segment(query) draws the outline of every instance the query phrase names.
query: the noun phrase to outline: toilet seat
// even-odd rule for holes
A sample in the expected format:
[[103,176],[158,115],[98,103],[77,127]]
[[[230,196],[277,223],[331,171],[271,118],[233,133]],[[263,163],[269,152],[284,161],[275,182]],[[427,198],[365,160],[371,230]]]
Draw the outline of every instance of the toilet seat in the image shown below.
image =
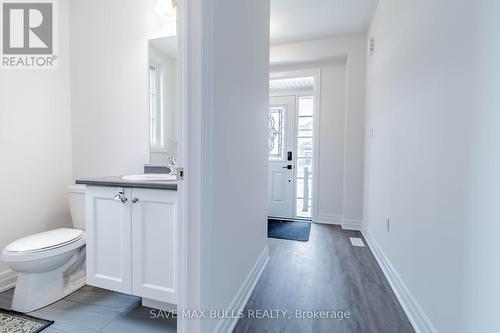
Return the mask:
[[2,259],[7,262],[20,262],[29,261],[51,257],[73,250],[85,244],[85,235],[84,230],[68,228],[59,228],[25,237],[10,243],[2,252]]
[[20,252],[29,253],[48,250],[63,246],[79,239],[84,234],[83,230],[70,228],[58,228],[24,237],[8,244],[5,248],[6,251],[11,252]]

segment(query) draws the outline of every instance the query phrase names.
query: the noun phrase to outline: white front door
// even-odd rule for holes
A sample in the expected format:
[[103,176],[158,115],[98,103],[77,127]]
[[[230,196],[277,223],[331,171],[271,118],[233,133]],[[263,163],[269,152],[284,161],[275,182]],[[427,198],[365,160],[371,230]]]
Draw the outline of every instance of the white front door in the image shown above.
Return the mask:
[[272,217],[294,218],[294,197],[295,179],[294,175],[295,163],[295,118],[296,100],[295,96],[282,96],[278,97],[270,97],[269,114],[269,145],[268,190],[268,215]]

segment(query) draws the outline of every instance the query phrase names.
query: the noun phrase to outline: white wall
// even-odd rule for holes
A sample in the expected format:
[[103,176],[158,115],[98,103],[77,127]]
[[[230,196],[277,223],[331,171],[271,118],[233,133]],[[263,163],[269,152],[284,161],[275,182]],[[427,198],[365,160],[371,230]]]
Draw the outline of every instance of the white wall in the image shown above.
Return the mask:
[[469,71],[473,69],[473,83],[468,87],[475,97],[473,108],[469,109],[469,115],[474,118],[469,128],[473,134],[472,146],[474,150],[469,160],[473,161],[470,171],[471,183],[467,193],[471,207],[468,217],[467,226],[464,231],[466,240],[465,249],[464,296],[463,306],[464,322],[463,331],[483,333],[500,331],[498,316],[500,309],[500,268],[499,264],[500,244],[498,240],[500,235],[500,153],[499,149],[500,135],[500,103],[498,87],[500,87],[500,41],[498,34],[500,27],[498,16],[500,9],[500,2],[483,0],[474,2],[475,9],[473,15],[475,24],[473,48],[469,49],[473,56],[472,66],[467,66]]
[[364,105],[366,51],[366,35],[361,34],[289,44],[271,46],[271,65],[274,72],[308,68],[321,68],[320,133],[320,148],[318,202],[318,210],[314,221],[328,223],[339,223],[360,226],[363,218],[363,183]]
[[[419,1],[381,0],[368,34],[376,38],[376,54],[368,59],[367,82],[367,127],[374,127],[374,137],[366,141],[366,227],[400,276],[413,298],[428,318],[427,325],[441,332],[494,332],[500,329],[497,319],[500,302],[500,270],[497,264],[500,247],[498,240],[500,234],[499,211],[500,158],[498,149],[500,116],[498,99],[500,42],[498,38],[499,24],[498,18],[499,4],[493,1],[481,0],[473,2],[461,0],[455,2],[430,0]],[[386,216],[392,217],[390,232],[386,231]]]
[[[190,19],[191,37],[191,53],[189,59],[191,84],[188,97],[189,102],[186,117],[190,120],[186,134],[188,150],[185,185],[189,194],[188,234],[191,239],[189,279],[190,283],[189,297],[193,305],[208,309],[236,309],[243,305],[247,294],[258,276],[250,276],[265,262],[267,250],[267,173],[261,171],[267,167],[267,137],[268,123],[267,116],[269,92],[269,1],[224,0],[202,1],[190,1],[193,13]],[[217,326],[227,332],[237,320],[215,321],[203,322],[207,332],[213,331]],[[195,332],[196,328],[190,328],[189,332]]]
[[[1,220],[0,249],[12,241],[24,236],[54,228],[71,225],[68,208],[66,188],[71,182],[71,145],[69,83],[68,12],[68,0],[57,1],[59,28],[57,37],[59,42],[58,52],[59,64],[56,70],[4,70],[0,72],[0,150],[2,157],[0,172],[0,180],[2,187],[0,194],[0,214]],[[0,289],[7,268],[4,263],[0,261]]]
[[149,163],[149,146],[148,67],[148,38],[157,37],[163,23],[156,14],[153,9],[158,1],[109,0],[105,1],[91,0],[72,0],[70,5],[71,65],[71,96],[73,151],[73,174],[74,178],[125,174],[142,172],[144,164]]
[[332,221],[342,223],[344,214],[344,190],[345,172],[344,168],[345,160],[346,108],[347,68],[345,60],[338,63],[321,67],[320,121],[319,124],[319,172],[317,213],[316,220],[327,222]]

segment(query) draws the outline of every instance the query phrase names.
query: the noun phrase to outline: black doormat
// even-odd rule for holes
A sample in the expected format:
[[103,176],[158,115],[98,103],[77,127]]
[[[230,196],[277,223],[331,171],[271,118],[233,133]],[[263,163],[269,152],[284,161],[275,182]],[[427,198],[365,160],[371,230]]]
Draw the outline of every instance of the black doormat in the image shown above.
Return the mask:
[[309,239],[311,224],[310,222],[298,221],[289,221],[273,219],[268,219],[268,237],[273,238],[298,241],[307,242]]
[[21,313],[9,310],[1,309],[0,307],[0,333],[9,333],[16,332],[23,333],[36,333],[40,332],[55,322],[53,321],[45,320]]

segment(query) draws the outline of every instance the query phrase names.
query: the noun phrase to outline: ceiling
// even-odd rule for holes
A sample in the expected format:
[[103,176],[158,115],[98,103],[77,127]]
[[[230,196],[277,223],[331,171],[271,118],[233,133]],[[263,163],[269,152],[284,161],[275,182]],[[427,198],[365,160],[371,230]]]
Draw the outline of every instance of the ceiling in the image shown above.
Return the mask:
[[372,17],[377,6],[378,0],[271,0],[271,44],[282,44],[331,37],[340,35],[360,33],[367,31]]

